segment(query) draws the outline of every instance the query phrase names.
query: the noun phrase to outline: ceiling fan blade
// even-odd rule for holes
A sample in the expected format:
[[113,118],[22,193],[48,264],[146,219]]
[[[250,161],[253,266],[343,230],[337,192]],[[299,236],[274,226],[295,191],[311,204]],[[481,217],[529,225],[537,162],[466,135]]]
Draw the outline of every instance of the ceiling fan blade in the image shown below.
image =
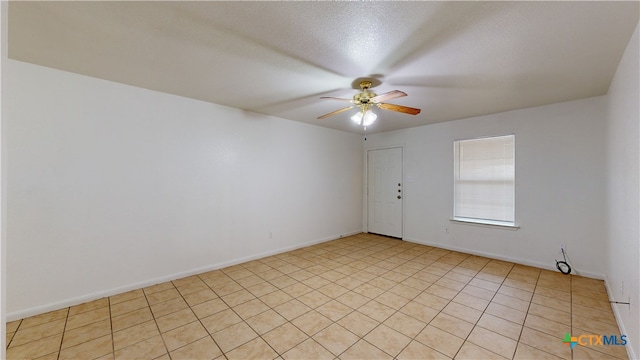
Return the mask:
[[344,108],[332,112],[321,116],[316,119],[323,119],[333,115],[335,115],[342,112],[349,110],[355,107],[356,106],[352,106]]
[[336,100],[340,101],[353,103],[353,100],[351,99],[342,98],[332,97],[320,97],[320,99],[325,99]]
[[380,103],[376,106],[385,110],[400,112],[412,115],[416,115],[420,113],[422,109],[408,107],[400,105],[390,104],[385,104],[387,103],[380,104]]
[[407,94],[401,91],[397,90],[393,90],[393,91],[378,95],[370,99],[371,102],[377,103],[381,103],[387,100],[393,99],[401,97],[407,96]]

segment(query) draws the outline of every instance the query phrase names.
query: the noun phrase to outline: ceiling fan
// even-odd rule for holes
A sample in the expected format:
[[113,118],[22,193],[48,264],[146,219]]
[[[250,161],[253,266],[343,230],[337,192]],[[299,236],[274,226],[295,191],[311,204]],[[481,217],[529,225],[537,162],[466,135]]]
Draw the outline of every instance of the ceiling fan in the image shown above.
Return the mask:
[[368,80],[364,80],[360,82],[361,92],[353,96],[353,99],[349,99],[332,97],[321,97],[321,99],[329,99],[352,103],[352,105],[329,113],[318,117],[317,119],[322,119],[357,107],[361,110],[351,118],[354,122],[365,127],[372,124],[378,116],[370,110],[375,106],[384,110],[394,111],[412,115],[416,115],[420,113],[421,109],[398,105],[385,103],[385,101],[401,97],[407,96],[407,94],[399,90],[395,90],[379,95],[369,90],[372,86],[372,82]]

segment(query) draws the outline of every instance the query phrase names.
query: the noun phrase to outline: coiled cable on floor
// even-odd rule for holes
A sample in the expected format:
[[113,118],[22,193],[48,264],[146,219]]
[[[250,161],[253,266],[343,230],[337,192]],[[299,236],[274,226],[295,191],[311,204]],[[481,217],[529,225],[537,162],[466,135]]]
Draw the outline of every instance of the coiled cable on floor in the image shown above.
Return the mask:
[[570,274],[571,272],[571,268],[567,261],[565,253],[564,248],[561,248],[561,249],[563,255],[564,261],[560,261],[556,260],[556,266],[559,271],[564,274]]

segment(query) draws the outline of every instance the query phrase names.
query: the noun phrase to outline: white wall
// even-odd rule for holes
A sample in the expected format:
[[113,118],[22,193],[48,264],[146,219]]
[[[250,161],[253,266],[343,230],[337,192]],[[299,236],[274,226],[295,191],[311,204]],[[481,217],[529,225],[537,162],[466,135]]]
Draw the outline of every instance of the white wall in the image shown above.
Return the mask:
[[[566,244],[570,262],[576,273],[603,279],[605,270],[604,247],[604,162],[605,96],[495,114],[369,136],[365,146],[371,148],[393,145],[405,145],[404,240],[438,246],[551,269],[555,269],[555,259],[561,259],[560,244]],[[453,212],[453,140],[505,134],[516,134],[516,222],[521,228],[516,231],[449,222]]]
[[362,231],[362,140],[360,136],[271,117],[9,60],[3,106],[8,143],[7,318],[18,318],[212,268]]
[[[5,186],[6,182],[5,175],[5,157],[6,153],[5,148],[6,144],[5,137],[3,118],[4,107],[2,93],[3,95],[3,84],[5,77],[5,64],[7,60],[8,38],[8,26],[7,22],[8,16],[8,2],[3,0],[0,4],[0,164],[0,263],[0,334],[7,334],[6,333],[6,241],[6,220],[5,222],[6,210]],[[6,337],[3,335],[0,338],[0,359],[6,359]]]
[[630,299],[631,305],[613,305],[621,329],[631,341],[627,347],[631,359],[637,359],[640,354],[640,234],[639,226],[640,216],[639,206],[640,202],[640,100],[640,70],[639,31],[637,27],[621,61],[608,92],[607,163],[607,224],[605,237],[607,258],[605,271],[610,299],[627,303]]

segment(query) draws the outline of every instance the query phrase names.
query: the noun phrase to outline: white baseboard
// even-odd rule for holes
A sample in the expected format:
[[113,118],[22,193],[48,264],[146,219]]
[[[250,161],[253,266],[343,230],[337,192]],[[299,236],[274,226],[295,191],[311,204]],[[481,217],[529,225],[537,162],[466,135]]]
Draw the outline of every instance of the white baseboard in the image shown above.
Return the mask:
[[[553,271],[558,271],[554,264],[543,263],[520,258],[512,257],[491,253],[467,249],[467,248],[452,246],[445,244],[407,238],[403,238],[403,240],[414,243],[431,246],[448,250],[460,252],[489,258],[504,261],[511,262],[523,265],[530,266]],[[579,272],[573,269],[572,274],[583,276],[600,280],[604,280],[605,279],[603,274],[595,273],[584,271]]]
[[8,322],[57,310],[95,300],[150,286],[157,284],[211,271],[282,253],[313,245],[357,234],[364,232],[362,230],[358,230],[314,240],[261,253],[235,259],[169,275],[135,283],[129,284],[106,290],[92,293],[60,301],[9,313],[6,314],[6,321]]
[[[523,259],[510,257],[484,252],[471,250],[453,246],[449,246],[445,244],[429,242],[418,240],[404,238],[403,240],[419,244],[455,251],[501,260],[553,271],[558,271],[555,267],[551,265]],[[614,299],[612,290],[606,276],[602,274],[589,272],[580,272],[578,275],[601,280],[604,280],[606,290],[610,301]],[[626,334],[626,330],[620,313],[621,309],[619,306],[612,306],[613,312],[621,334]],[[628,344],[625,346],[629,359],[637,359],[632,343],[633,339],[628,339]]]
[[[625,307],[621,307],[621,305],[612,304],[612,309],[621,334],[627,334],[624,322],[620,313],[620,311],[624,311]],[[637,359],[632,342],[636,339],[627,338],[627,345],[625,346],[629,359]],[[612,290],[607,276],[605,279],[605,289],[606,287],[608,297],[610,301],[615,301],[616,297],[612,295],[614,294],[613,289]]]

